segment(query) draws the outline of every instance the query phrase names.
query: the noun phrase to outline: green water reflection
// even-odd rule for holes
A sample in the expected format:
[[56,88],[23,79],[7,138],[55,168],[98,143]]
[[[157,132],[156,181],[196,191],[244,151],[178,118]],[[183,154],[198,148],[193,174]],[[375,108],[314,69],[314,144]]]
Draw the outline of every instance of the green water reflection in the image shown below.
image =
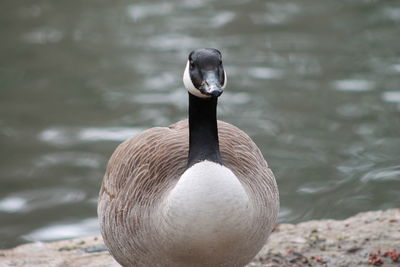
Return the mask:
[[324,218],[343,218],[361,211],[400,207],[400,121],[400,3],[396,1],[302,1],[217,1],[213,0],[134,1],[20,1],[4,0],[0,12],[0,235],[0,249],[33,240],[49,240],[97,233],[96,212],[96,198],[107,160],[119,142],[149,127],[169,124],[186,117],[186,96],[181,79],[187,53],[197,47],[216,47],[222,51],[228,76],[228,86],[220,102],[219,117],[242,128],[258,143],[276,175],[281,193],[281,222],[293,222]]

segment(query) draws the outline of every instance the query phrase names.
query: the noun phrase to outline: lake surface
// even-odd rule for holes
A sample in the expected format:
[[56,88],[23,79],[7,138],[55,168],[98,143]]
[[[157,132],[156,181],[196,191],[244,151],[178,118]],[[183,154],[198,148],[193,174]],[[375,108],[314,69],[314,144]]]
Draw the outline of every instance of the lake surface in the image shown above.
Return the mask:
[[341,219],[363,211],[400,207],[400,1],[347,0],[333,1],[301,0],[250,1],[184,0],[160,1],[25,1],[2,0],[0,13],[0,248],[8,248],[28,241],[51,240],[87,235],[98,234],[96,211],[97,196],[108,158],[119,143],[144,129],[154,126],[166,126],[187,116],[187,96],[182,83],[182,75],[188,53],[195,48],[214,47],[222,51],[229,84],[219,103],[219,118],[235,125],[247,132],[259,146],[276,175],[281,197],[280,221],[293,223],[313,219],[332,218]]

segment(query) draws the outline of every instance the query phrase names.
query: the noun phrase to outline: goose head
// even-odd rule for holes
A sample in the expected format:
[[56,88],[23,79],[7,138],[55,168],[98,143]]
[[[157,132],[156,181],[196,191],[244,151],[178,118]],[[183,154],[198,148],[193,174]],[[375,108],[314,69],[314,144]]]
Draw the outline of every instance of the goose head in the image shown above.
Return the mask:
[[183,77],[184,84],[189,93],[200,98],[204,98],[219,97],[222,93],[226,85],[226,74],[223,67],[221,52],[212,48],[205,48],[203,49],[199,49],[192,51],[189,55]]

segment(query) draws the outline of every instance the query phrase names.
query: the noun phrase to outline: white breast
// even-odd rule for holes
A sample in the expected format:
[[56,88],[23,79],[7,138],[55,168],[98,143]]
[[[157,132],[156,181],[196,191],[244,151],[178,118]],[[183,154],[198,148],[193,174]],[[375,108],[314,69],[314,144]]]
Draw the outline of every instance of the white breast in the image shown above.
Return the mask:
[[200,262],[206,259],[222,260],[243,253],[249,237],[249,233],[254,225],[253,208],[247,193],[240,182],[231,170],[219,164],[207,161],[203,161],[194,165],[183,174],[176,185],[167,196],[163,209],[164,219],[161,228],[167,242],[171,242],[170,247],[172,251],[166,253],[177,253],[176,257],[184,259],[190,257],[191,262],[196,257]]

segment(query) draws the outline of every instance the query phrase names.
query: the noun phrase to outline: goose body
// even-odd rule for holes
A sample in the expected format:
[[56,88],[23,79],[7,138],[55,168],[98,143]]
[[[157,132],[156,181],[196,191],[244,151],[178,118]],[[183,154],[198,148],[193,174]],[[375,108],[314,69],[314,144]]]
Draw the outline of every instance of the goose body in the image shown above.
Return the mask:
[[[278,191],[274,176],[256,145],[243,131],[228,123],[216,120],[216,111],[217,99],[226,84],[226,75],[222,68],[219,51],[212,49],[202,49],[191,52],[184,76],[184,83],[189,92],[189,120],[183,120],[167,127],[157,127],[149,129],[119,145],[109,161],[99,196],[98,211],[100,226],[104,241],[113,257],[123,266],[243,266],[253,258],[266,242],[276,220],[279,204]],[[191,73],[195,67],[213,73]],[[202,81],[196,81],[196,75],[202,76]]]

